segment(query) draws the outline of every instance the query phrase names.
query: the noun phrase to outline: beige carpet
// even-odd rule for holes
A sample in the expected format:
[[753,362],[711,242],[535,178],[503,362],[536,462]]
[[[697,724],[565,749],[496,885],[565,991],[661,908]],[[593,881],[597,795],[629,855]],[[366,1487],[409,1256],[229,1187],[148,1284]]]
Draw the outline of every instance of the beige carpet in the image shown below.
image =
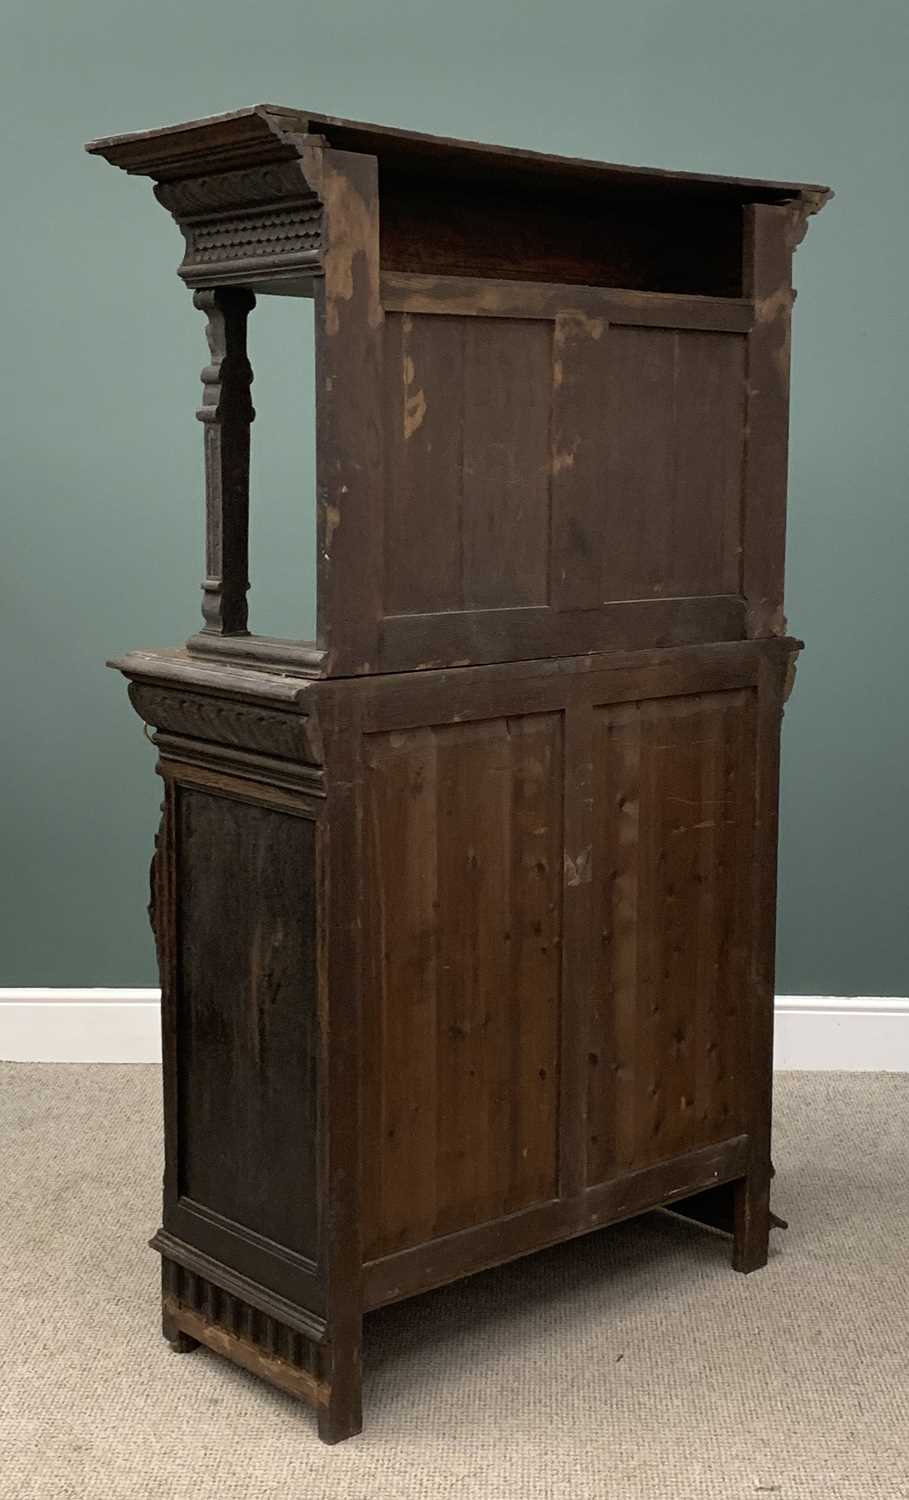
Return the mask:
[[364,1435],[331,1450],[319,1445],[311,1413],[205,1351],[173,1356],[157,1335],[157,1260],[144,1243],[156,1226],[160,1171],[157,1069],[135,1067],[4,1065],[0,1070],[2,1174],[0,1493],[5,1499],[109,1497],[280,1500],[472,1500],[485,1497],[657,1500],[773,1496],[860,1500],[909,1496],[909,1075],[782,1075],[778,1082],[776,1207],[792,1221],[766,1270],[747,1279],[731,1273],[724,1240],[654,1214],[375,1315],[368,1322]]

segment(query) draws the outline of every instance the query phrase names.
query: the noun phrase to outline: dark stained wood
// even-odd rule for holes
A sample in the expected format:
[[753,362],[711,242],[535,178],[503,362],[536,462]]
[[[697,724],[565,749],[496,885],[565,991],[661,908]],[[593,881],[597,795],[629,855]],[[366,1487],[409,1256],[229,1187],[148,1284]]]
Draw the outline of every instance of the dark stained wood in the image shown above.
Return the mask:
[[381,610],[383,533],[382,356],[383,312],[379,301],[378,192],[376,163],[371,158],[307,148],[306,167],[324,203],[322,270],[315,292],[316,355],[317,612],[318,646],[326,652],[323,671],[343,675],[376,669],[376,625]]
[[[178,1196],[314,1260],[317,1254],[318,1212],[316,1165],[317,1050],[314,827],[310,820],[180,787],[176,812],[177,902],[182,937],[177,1012],[178,1092]],[[287,1140],[296,1144],[286,1180],[275,1179],[275,1169]],[[282,1084],[287,1067],[293,1070],[299,1085],[291,1096]]]
[[553,500],[551,601],[559,612],[591,611],[602,603],[603,443],[606,432],[606,381],[610,357],[609,346],[613,333],[604,317],[573,310],[556,315],[553,340],[552,399],[552,488]]
[[509,1184],[501,1204],[505,1214],[553,1195],[559,1169],[559,1058],[561,1049],[563,921],[560,886],[564,879],[564,807],[557,791],[564,778],[564,715],[513,716],[506,721],[510,742],[510,765],[506,773],[511,784],[509,973],[511,1015],[504,1017],[503,1051],[509,1062],[500,1072],[500,1087],[507,1091],[509,1157],[501,1169]]
[[[318,641],[293,642],[246,636],[239,531],[230,568],[228,626],[210,625],[190,642],[192,652],[333,677],[499,660],[782,633],[786,396],[791,247],[829,193],[815,186],[654,172],[441,140],[265,105],[208,121],[92,143],[90,150],[150,178],[187,239],[180,275],[207,302],[281,293],[315,300],[317,420]],[[722,599],[744,623],[693,630],[688,605],[700,604],[714,620]],[[226,411],[217,430],[226,449],[249,447],[248,421]],[[574,631],[558,617],[608,603],[621,606]],[[216,622],[217,572],[213,562],[205,610]],[[654,599],[687,601],[685,608],[640,613]],[[524,620],[512,610],[546,610]]]
[[[774,921],[780,718],[800,643],[784,635],[783,580],[792,252],[826,188],[664,173],[436,139],[267,105],[230,115],[93,143],[90,150],[152,181],[186,239],[179,275],[208,316],[212,363],[204,373],[208,538],[203,628],[182,650],[133,651],[115,662],[157,747],[165,797],[153,864],[151,910],[162,982],[165,1142],[164,1221],[151,1243],[162,1259],[162,1328],[174,1349],[202,1344],[314,1406],[322,1440],[336,1443],[360,1430],[363,1313],[558,1241],[666,1204],[731,1232],[734,1267],[751,1272],[766,1261],[769,1224]],[[304,643],[249,635],[245,610],[251,379],[244,331],[255,294],[314,298],[317,405],[318,640]]]
[[755,301],[756,323],[748,342],[747,367],[746,461],[743,518],[744,523],[742,592],[748,604],[748,634],[752,636],[785,635],[786,623],[783,607],[789,405],[790,323],[794,293],[792,289],[792,248],[797,239],[797,224],[788,208],[754,204],[745,211],[745,271],[747,292]]
[[492,278],[420,275],[385,270],[381,277],[381,300],[386,312],[478,317],[485,319],[555,320],[561,313],[597,317],[617,326],[678,328],[722,332],[748,333],[754,322],[754,308],[750,299],[631,291],[621,288],[539,282],[505,282]]
[[553,467],[554,507],[554,601],[565,609],[655,598],[730,599],[740,594],[741,502],[745,398],[745,339],[727,334],[609,326],[604,319],[575,313],[556,316]]
[[99,138],[88,143],[85,149],[133,173],[148,174],[161,181],[188,177],[201,165],[206,172],[292,160],[298,155],[300,134],[315,135],[344,150],[376,156],[384,162],[410,162],[427,167],[444,165],[445,172],[457,181],[473,175],[558,179],[607,188],[641,186],[690,197],[741,202],[784,202],[799,205],[805,213],[815,213],[832,194],[829,188],[813,184],[674,171],[573,158],[522,149],[442,137],[271,104],[260,104],[227,113],[156,129]]
[[750,982],[743,962],[749,950],[752,825],[754,817],[754,690],[739,690],[598,708],[594,806],[598,820],[593,860],[603,862],[597,889],[601,901],[588,1087],[590,1182],[743,1130],[744,1057],[738,1018]]
[[[535,659],[576,655],[586,649],[608,652],[742,640],[745,635],[744,602],[734,594],[699,598],[651,598],[584,608],[533,607],[451,611],[384,618],[382,623],[379,652],[384,671],[395,672],[496,662],[513,658]],[[560,564],[554,555],[552,590],[556,591],[556,580],[570,564]],[[577,593],[564,584],[561,590],[570,605]],[[553,499],[558,504],[558,486],[553,482]]]
[[255,301],[254,295],[237,288],[218,288],[196,293],[193,304],[206,314],[211,363],[202,371],[204,398],[197,415],[204,428],[206,514],[206,577],[203,586],[203,633],[215,635],[245,635],[247,623],[250,426],[254,416],[250,393],[252,373],[246,354],[246,321]]
[[[369,1259],[555,1195],[556,1180],[562,837],[560,715],[542,714],[371,736],[366,749],[370,911],[369,946],[375,964],[364,1103],[374,1149],[364,1224]],[[398,880],[405,881],[406,901],[388,901]]]
[[[382,1242],[412,1235],[418,1242],[434,1234],[437,1185],[435,1167],[439,1124],[437,1106],[438,960],[436,942],[439,906],[436,851],[437,735],[425,726],[393,746],[387,736],[372,736],[365,751],[368,879],[368,991],[372,999],[364,1019],[364,1131],[374,1147],[363,1180],[364,1253],[369,1257]],[[388,890],[396,888],[396,899],[388,900]],[[383,878],[383,868],[391,872],[390,882]]]
[[[463,605],[462,552],[464,329],[460,322],[403,315],[386,318],[385,371],[387,397],[385,430],[389,480],[386,528],[383,616],[458,609]],[[431,504],[434,523],[427,525],[426,514]]]
[[330,1401],[330,1387],[305,1370],[297,1368],[285,1357],[264,1351],[260,1345],[240,1334],[231,1331],[167,1295],[164,1300],[164,1316],[180,1341],[180,1353],[188,1348],[202,1343],[215,1352],[225,1356],[241,1367],[265,1379],[285,1392],[317,1407],[321,1413]]
[[319,1417],[320,1439],[333,1444],[361,1430],[362,1246],[361,1186],[363,1034],[361,1012],[364,973],[362,775],[360,705],[352,695],[330,695],[319,711],[324,731],[327,790],[326,835],[318,869],[320,927],[319,942],[319,1005],[321,1025],[321,1070],[326,1083],[320,1099],[320,1176],[324,1206],[320,1253],[326,1296],[329,1398]]
[[747,1138],[741,1136],[636,1171],[626,1172],[577,1196],[559,1198],[367,1264],[364,1273],[365,1307],[373,1308],[414,1295],[569,1238],[592,1231],[687,1196],[692,1190],[727,1180],[741,1180],[748,1161]]
[[602,454],[604,526],[601,597],[608,600],[661,596],[720,596],[740,593],[742,453],[745,400],[745,340],[724,334],[617,329],[611,333],[607,393],[607,433]]
[[295,1302],[282,1297],[224,1263],[160,1228],[150,1241],[151,1247],[161,1253],[165,1293],[185,1295],[191,1280],[194,1287],[206,1282],[216,1288],[223,1296],[243,1305],[247,1319],[254,1321],[256,1313],[294,1332],[312,1345],[324,1345],[327,1325],[324,1317]]
[[463,516],[461,546],[463,577],[462,606],[469,609],[499,609],[547,603],[548,591],[550,511],[549,495],[551,332],[547,326],[533,322],[475,319],[464,324],[462,475]]
[[735,1202],[737,1187],[736,1182],[728,1182],[678,1201],[665,1210],[678,1217],[716,1229],[722,1233],[732,1236],[735,1230]]
[[[564,184],[548,188],[537,182],[473,181],[466,188],[433,176],[383,170],[382,261],[392,271],[618,286],[645,291],[741,296],[741,214],[735,201],[701,201],[695,214],[684,201],[638,188],[633,192],[608,196]],[[548,226],[545,235],[538,234],[541,220]]]
[[564,847],[562,859],[562,1017],[560,1041],[559,1197],[572,1198],[586,1186],[587,1127],[587,1102],[584,1086],[592,994],[592,959],[590,938],[594,903],[592,827],[594,756],[592,703],[589,696],[570,689],[564,698]]
[[733,1266],[746,1274],[766,1264],[770,1213],[772,1089],[774,974],[776,916],[780,727],[787,680],[793,664],[770,653],[761,660],[756,731],[756,771],[754,837],[755,846],[751,890],[744,899],[750,901],[753,937],[748,956],[748,976],[743,1027],[746,1061],[746,1109],[750,1124],[749,1172],[736,1188]]
[[[549,521],[549,411],[550,331],[542,324],[518,321],[440,319],[407,313],[386,317],[385,367],[387,384],[386,446],[390,483],[385,560],[385,615],[546,604],[548,587]],[[426,511],[430,497],[435,523],[427,528]]]

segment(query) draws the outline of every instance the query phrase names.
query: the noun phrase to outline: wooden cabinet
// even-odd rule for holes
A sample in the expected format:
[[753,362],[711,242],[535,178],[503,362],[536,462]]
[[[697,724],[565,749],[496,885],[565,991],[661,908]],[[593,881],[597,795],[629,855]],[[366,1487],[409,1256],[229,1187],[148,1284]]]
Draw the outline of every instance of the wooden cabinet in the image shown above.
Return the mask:
[[[332,1442],[359,1430],[361,1321],[367,1310],[664,1203],[730,1231],[738,1270],[762,1266],[768,1241],[778,729],[799,643],[786,635],[783,598],[791,255],[826,188],[655,172],[446,141],[269,106],[93,144],[88,149],[146,177],[186,236],[181,274],[205,319],[211,359],[202,374],[207,530],[202,629],[180,650],[134,651],[116,662],[157,745],[166,797],[153,870],[153,911],[162,978],[167,1166],[161,1231],[165,1333],[178,1349],[202,1342],[317,1406],[321,1436]],[[251,632],[247,616],[248,479],[252,408],[245,331],[260,295],[315,298],[317,412],[318,640],[279,642]]]

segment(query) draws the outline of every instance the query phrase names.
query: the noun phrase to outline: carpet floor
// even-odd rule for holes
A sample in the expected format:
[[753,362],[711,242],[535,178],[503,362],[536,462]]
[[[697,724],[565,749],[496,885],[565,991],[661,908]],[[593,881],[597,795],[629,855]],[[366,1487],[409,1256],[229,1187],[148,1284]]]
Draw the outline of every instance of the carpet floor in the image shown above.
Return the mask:
[[2,1166],[0,1488],[2,1499],[275,1500],[541,1500],[737,1500],[771,1494],[780,1500],[909,1498],[909,1075],[783,1074],[777,1084],[775,1208],[792,1222],[788,1233],[775,1233],[770,1266],[747,1279],[730,1271],[727,1241],[659,1214],[648,1215],[370,1316],[367,1322],[363,1435],[330,1450],[317,1441],[312,1413],[205,1350],[176,1357],[158,1336],[158,1261],[145,1242],[157,1225],[160,1180],[159,1075],[153,1067],[10,1065],[0,1067]]

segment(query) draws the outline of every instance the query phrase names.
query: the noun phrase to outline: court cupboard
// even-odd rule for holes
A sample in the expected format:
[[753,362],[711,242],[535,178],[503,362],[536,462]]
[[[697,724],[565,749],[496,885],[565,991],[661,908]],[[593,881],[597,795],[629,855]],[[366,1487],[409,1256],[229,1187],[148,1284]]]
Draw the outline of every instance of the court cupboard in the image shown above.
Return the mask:
[[[443,140],[269,105],[92,144],[88,150],[147,178],[186,238],[180,271],[209,340],[199,412],[205,456],[206,555],[201,628],[181,649],[136,650],[117,660],[137,712],[153,730],[166,797],[153,868],[152,910],[162,978],[166,1152],[163,1223],[153,1242],[162,1257],[164,1334],[181,1351],[200,1341],[315,1406],[326,1442],[360,1429],[360,1332],[366,1311],[661,1204],[730,1231],[737,1270],[765,1263],[769,1224],[772,1021],[779,725],[799,643],[787,635],[783,599],[792,254],[827,188],[662,172]],[[318,619],[316,640],[270,639],[251,630],[247,612],[251,380],[246,328],[259,297],[315,299]]]

